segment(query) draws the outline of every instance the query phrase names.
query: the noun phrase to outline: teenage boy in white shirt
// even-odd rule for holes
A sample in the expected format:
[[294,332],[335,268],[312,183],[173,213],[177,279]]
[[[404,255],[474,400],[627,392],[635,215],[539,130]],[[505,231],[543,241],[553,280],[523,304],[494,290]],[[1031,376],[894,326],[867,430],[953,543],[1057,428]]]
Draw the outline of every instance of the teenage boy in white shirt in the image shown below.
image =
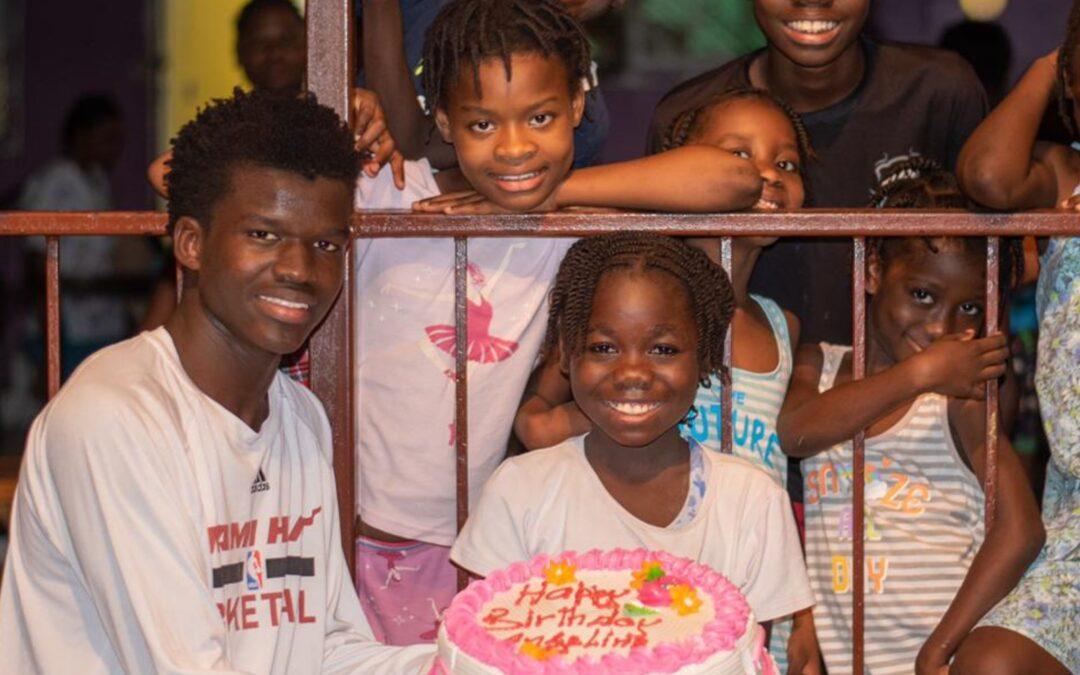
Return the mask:
[[391,648],[376,644],[354,592],[342,552],[327,418],[315,396],[277,371],[280,357],[297,350],[326,314],[341,288],[353,192],[359,165],[351,135],[335,113],[308,97],[297,98],[238,93],[207,107],[176,137],[169,177],[169,223],[185,276],[183,300],[164,327],[102,350],[87,360],[36,420],[30,433],[13,515],[12,536],[0,599],[0,671],[7,673],[66,672],[76,667],[83,673],[416,673],[430,665],[432,647]]

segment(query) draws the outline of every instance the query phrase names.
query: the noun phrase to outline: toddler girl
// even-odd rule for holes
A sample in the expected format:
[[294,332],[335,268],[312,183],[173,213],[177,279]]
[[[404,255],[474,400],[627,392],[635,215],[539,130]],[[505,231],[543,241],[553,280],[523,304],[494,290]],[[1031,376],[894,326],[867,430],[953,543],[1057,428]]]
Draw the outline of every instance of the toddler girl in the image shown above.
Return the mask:
[[[782,451],[774,428],[792,370],[792,351],[799,334],[799,320],[771,299],[748,293],[749,278],[762,249],[772,244],[776,238],[741,237],[733,239],[731,281],[734,293],[732,395],[733,452],[764,469],[780,487],[787,487],[787,457]],[[796,209],[802,206],[805,192],[801,176],[802,168],[812,153],[798,116],[785,104],[763,90],[744,89],[725,92],[678,117],[665,137],[664,152],[653,157],[658,160],[677,148],[706,145],[748,160],[760,177],[762,192],[754,210]],[[541,368],[532,393],[525,398],[515,420],[515,432],[528,449],[553,445],[589,430],[590,423],[571,397],[568,382],[554,359]],[[681,434],[716,452],[722,449],[721,382],[712,376],[698,391],[693,408]],[[791,631],[790,622],[774,622],[770,650],[782,672],[787,668],[787,638]],[[805,646],[791,645],[799,655],[794,672],[802,672],[801,664],[817,660],[817,647],[812,639]],[[720,239],[691,239],[690,243],[705,251],[713,262],[720,265]],[[690,172],[709,172],[711,164],[683,161]],[[620,165],[610,165],[593,171],[618,171]],[[632,182],[626,192],[641,190]],[[810,621],[808,614],[797,621]]]
[[[1037,297],[1040,319],[1036,387],[1051,455],[1046,471],[1042,515],[1047,544],[1014,591],[993,609],[959,648],[954,666],[959,673],[1080,672],[1080,518],[1080,424],[1080,369],[1077,364],[1077,351],[1080,347],[1080,238],[1051,238],[1042,258]],[[960,178],[974,199],[997,209],[1058,207],[1077,210],[1080,205],[1080,148],[1037,142],[1037,131],[1045,110],[1056,98],[1063,120],[1079,142],[1080,116],[1075,102],[1080,90],[1080,3],[1073,3],[1062,48],[1038,60],[965,145],[958,168]]]
[[[871,240],[868,267],[867,378],[852,381],[851,347],[825,344],[800,347],[788,396],[779,418],[780,440],[787,453],[804,458],[807,563],[817,602],[813,617],[829,674],[851,673],[852,483],[852,435],[865,427],[865,661],[869,672],[935,673],[947,665],[961,639],[1015,583],[1042,545],[1036,506],[1019,462],[1003,434],[998,439],[998,497],[995,526],[984,538],[982,482],[985,470],[985,410],[981,398],[985,383],[1004,374],[1007,352],[1002,334],[977,339],[983,320],[986,240],[922,237]],[[966,204],[951,177],[923,160],[899,164],[885,179],[874,201],[880,207],[957,208]]]
[[735,305],[727,276],[700,251],[676,240],[656,235],[621,233],[580,240],[566,255],[553,288],[544,355],[558,360],[569,376],[574,401],[593,427],[587,434],[507,460],[494,473],[452,550],[452,560],[479,576],[533,555],[594,548],[639,547],[663,550],[704,563],[726,575],[745,594],[758,620],[766,621],[804,609],[813,604],[787,494],[765,474],[740,458],[709,452],[680,436],[679,425],[692,408],[699,385],[721,367],[723,338]]

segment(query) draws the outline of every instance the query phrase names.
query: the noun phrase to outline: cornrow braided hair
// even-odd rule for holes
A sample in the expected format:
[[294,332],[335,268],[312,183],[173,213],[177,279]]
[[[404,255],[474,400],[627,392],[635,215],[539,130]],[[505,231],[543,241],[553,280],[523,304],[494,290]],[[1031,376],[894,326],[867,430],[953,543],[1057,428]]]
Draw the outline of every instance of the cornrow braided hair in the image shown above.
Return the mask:
[[745,87],[728,89],[713,96],[701,105],[684,111],[668,126],[662,141],[661,150],[666,151],[681,147],[694,139],[697,134],[701,133],[712,112],[724,103],[742,99],[755,99],[773,106],[785,114],[791,123],[796,135],[800,164],[800,172],[807,198],[811,194],[808,179],[803,169],[807,162],[817,160],[811,141],[800,116],[787,102],[764,89]]
[[561,348],[568,350],[567,357],[579,355],[584,351],[597,286],[604,275],[615,270],[662,271],[676,279],[685,290],[691,306],[698,339],[697,353],[701,381],[706,383],[711,374],[717,373],[726,381],[723,359],[724,338],[735,307],[733,291],[726,273],[703,252],[677,239],[650,233],[620,232],[578,240],[569,250],[560,266],[550,297],[548,326],[542,353],[545,360],[555,358]]
[[426,33],[423,54],[422,84],[425,91],[428,113],[439,107],[446,107],[449,93],[465,69],[471,69],[475,90],[480,95],[481,89],[479,69],[482,61],[489,58],[500,58],[504,66],[508,81],[511,76],[511,58],[513,54],[536,53],[548,57],[557,57],[566,69],[571,93],[576,93],[584,80],[592,83],[590,45],[585,32],[559,0],[454,0],[442,9]]
[[[961,191],[953,174],[946,171],[934,160],[917,156],[891,166],[881,178],[869,204],[874,208],[931,209],[972,209],[973,205]],[[871,255],[884,262],[893,258],[915,242],[920,242],[934,254],[945,247],[961,247],[972,255],[985,259],[986,237],[926,237],[870,237],[867,242]],[[1002,239],[1000,273],[1000,286],[1002,293],[1016,286],[1023,277],[1024,255],[1022,237],[1006,237]]]
[[1077,129],[1073,114],[1075,103],[1068,95],[1071,79],[1078,74],[1073,72],[1074,66],[1072,62],[1074,56],[1080,46],[1080,0],[1074,0],[1067,21],[1065,36],[1058,55],[1058,68],[1056,88],[1059,115],[1075,141],[1080,139],[1080,129]]
[[313,94],[284,97],[261,91],[245,92],[236,87],[231,98],[214,100],[185,125],[172,141],[172,155],[167,176],[169,229],[183,216],[192,216],[205,226],[210,225],[210,213],[214,204],[230,189],[230,173],[236,165],[247,164],[284,170],[312,179],[322,177],[343,182],[352,190],[360,169],[360,158],[354,147],[352,134],[334,110],[318,103]]

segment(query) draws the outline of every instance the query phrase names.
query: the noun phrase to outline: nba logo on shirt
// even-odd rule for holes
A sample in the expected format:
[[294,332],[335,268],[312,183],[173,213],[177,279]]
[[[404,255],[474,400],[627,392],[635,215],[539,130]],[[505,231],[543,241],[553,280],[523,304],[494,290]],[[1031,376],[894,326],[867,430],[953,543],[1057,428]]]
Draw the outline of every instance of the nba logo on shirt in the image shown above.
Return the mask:
[[245,565],[245,580],[248,589],[253,591],[260,590],[262,586],[264,578],[264,573],[263,560],[260,552],[256,550],[247,552],[247,557]]

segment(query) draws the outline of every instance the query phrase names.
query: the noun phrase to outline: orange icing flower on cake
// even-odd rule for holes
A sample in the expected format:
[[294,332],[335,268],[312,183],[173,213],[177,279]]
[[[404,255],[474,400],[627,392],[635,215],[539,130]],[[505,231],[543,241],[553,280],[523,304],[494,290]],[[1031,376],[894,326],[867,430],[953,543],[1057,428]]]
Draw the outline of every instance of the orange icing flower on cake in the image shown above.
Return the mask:
[[675,609],[679,615],[686,615],[696,613],[702,604],[702,600],[698,596],[695,589],[689,586],[682,584],[672,585],[669,589],[671,599],[671,607]]
[[551,562],[545,567],[544,572],[546,578],[549,583],[558,586],[574,583],[576,580],[575,576],[576,566],[565,562]]
[[546,649],[537,643],[530,640],[525,640],[519,649],[521,654],[532,658],[539,661],[543,661],[549,659],[557,653],[553,650]]
[[630,584],[632,589],[639,590],[648,582],[657,580],[664,576],[663,570],[659,562],[655,561],[647,561],[642,564],[641,569],[632,573],[632,580]]

